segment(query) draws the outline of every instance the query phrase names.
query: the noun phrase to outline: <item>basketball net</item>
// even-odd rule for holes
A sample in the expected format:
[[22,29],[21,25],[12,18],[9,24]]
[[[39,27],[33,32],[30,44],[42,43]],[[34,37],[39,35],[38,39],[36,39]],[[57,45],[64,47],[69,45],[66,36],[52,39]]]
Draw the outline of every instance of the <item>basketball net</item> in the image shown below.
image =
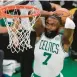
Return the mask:
[[[20,6],[20,5],[17,5],[21,8],[18,9],[16,5],[16,7],[14,6],[12,13],[12,15],[10,12],[8,6],[4,8],[5,11],[3,11],[1,11],[1,15],[3,12],[5,12],[7,13],[2,15],[5,15],[3,17],[5,18],[3,18],[5,22],[6,26],[8,30],[9,38],[9,45],[7,47],[9,50],[10,48],[12,53],[17,52],[17,53],[21,51],[22,52],[24,52],[25,48],[27,51],[28,47],[29,49],[33,47],[30,45],[30,34],[33,29],[33,27],[38,18],[37,16],[40,14],[36,15],[33,14],[37,12],[37,11],[33,6],[30,8],[27,7],[26,9],[26,5],[22,5]],[[20,15],[19,15],[17,10],[21,11],[20,12]],[[9,17],[7,16],[9,13],[10,16]],[[22,6],[24,6],[24,8],[23,8],[20,7]],[[13,16],[18,15],[15,17]],[[30,15],[30,17],[27,16]],[[23,17],[18,17],[21,16]],[[5,10],[5,9],[5,8],[7,9]],[[28,17],[25,17],[26,16]]]

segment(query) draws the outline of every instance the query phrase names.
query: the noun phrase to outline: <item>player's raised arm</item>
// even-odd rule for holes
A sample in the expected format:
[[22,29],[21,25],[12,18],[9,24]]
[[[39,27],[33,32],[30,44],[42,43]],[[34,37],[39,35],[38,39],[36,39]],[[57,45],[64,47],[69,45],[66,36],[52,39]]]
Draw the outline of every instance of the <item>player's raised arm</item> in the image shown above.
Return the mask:
[[64,28],[64,32],[62,40],[63,42],[63,46],[65,51],[68,51],[69,48],[72,43],[73,39],[73,35],[75,27],[75,25],[73,21],[69,18],[67,17]]

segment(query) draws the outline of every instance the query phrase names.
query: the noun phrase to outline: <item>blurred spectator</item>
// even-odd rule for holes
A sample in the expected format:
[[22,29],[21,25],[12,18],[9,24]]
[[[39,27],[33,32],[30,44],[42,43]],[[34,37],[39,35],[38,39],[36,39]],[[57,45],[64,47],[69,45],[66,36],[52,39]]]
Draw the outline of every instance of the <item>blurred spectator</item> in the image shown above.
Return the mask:
[[76,8],[77,6],[77,1],[73,1],[73,4]]
[[2,77],[3,73],[3,61],[4,55],[4,51],[0,50],[0,77]]
[[72,45],[73,52],[72,50],[71,54],[72,58],[76,60],[77,58],[77,9],[74,14],[74,16],[73,21],[74,21],[76,26],[74,34],[74,39]]

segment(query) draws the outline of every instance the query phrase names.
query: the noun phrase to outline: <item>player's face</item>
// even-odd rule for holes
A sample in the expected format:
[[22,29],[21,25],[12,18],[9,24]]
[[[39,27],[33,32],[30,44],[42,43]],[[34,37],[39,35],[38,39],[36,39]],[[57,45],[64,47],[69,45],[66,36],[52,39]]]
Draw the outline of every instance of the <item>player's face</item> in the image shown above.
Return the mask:
[[59,21],[57,19],[53,18],[48,18],[46,21],[46,26],[44,27],[48,30],[46,31],[56,31],[59,25]]
[[45,32],[45,36],[49,38],[54,38],[57,34],[59,25],[59,21],[55,18],[53,18],[49,17],[49,19],[48,17],[46,21]]

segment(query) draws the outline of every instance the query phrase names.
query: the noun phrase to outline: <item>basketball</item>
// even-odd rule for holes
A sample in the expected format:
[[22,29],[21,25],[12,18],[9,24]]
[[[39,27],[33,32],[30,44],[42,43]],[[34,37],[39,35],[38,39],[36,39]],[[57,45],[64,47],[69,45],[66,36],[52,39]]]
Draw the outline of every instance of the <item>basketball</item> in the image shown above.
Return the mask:
[[71,17],[70,11],[64,8],[60,8],[58,9],[53,13],[61,17],[62,21],[63,25],[64,24],[67,17],[68,17],[72,18]]

